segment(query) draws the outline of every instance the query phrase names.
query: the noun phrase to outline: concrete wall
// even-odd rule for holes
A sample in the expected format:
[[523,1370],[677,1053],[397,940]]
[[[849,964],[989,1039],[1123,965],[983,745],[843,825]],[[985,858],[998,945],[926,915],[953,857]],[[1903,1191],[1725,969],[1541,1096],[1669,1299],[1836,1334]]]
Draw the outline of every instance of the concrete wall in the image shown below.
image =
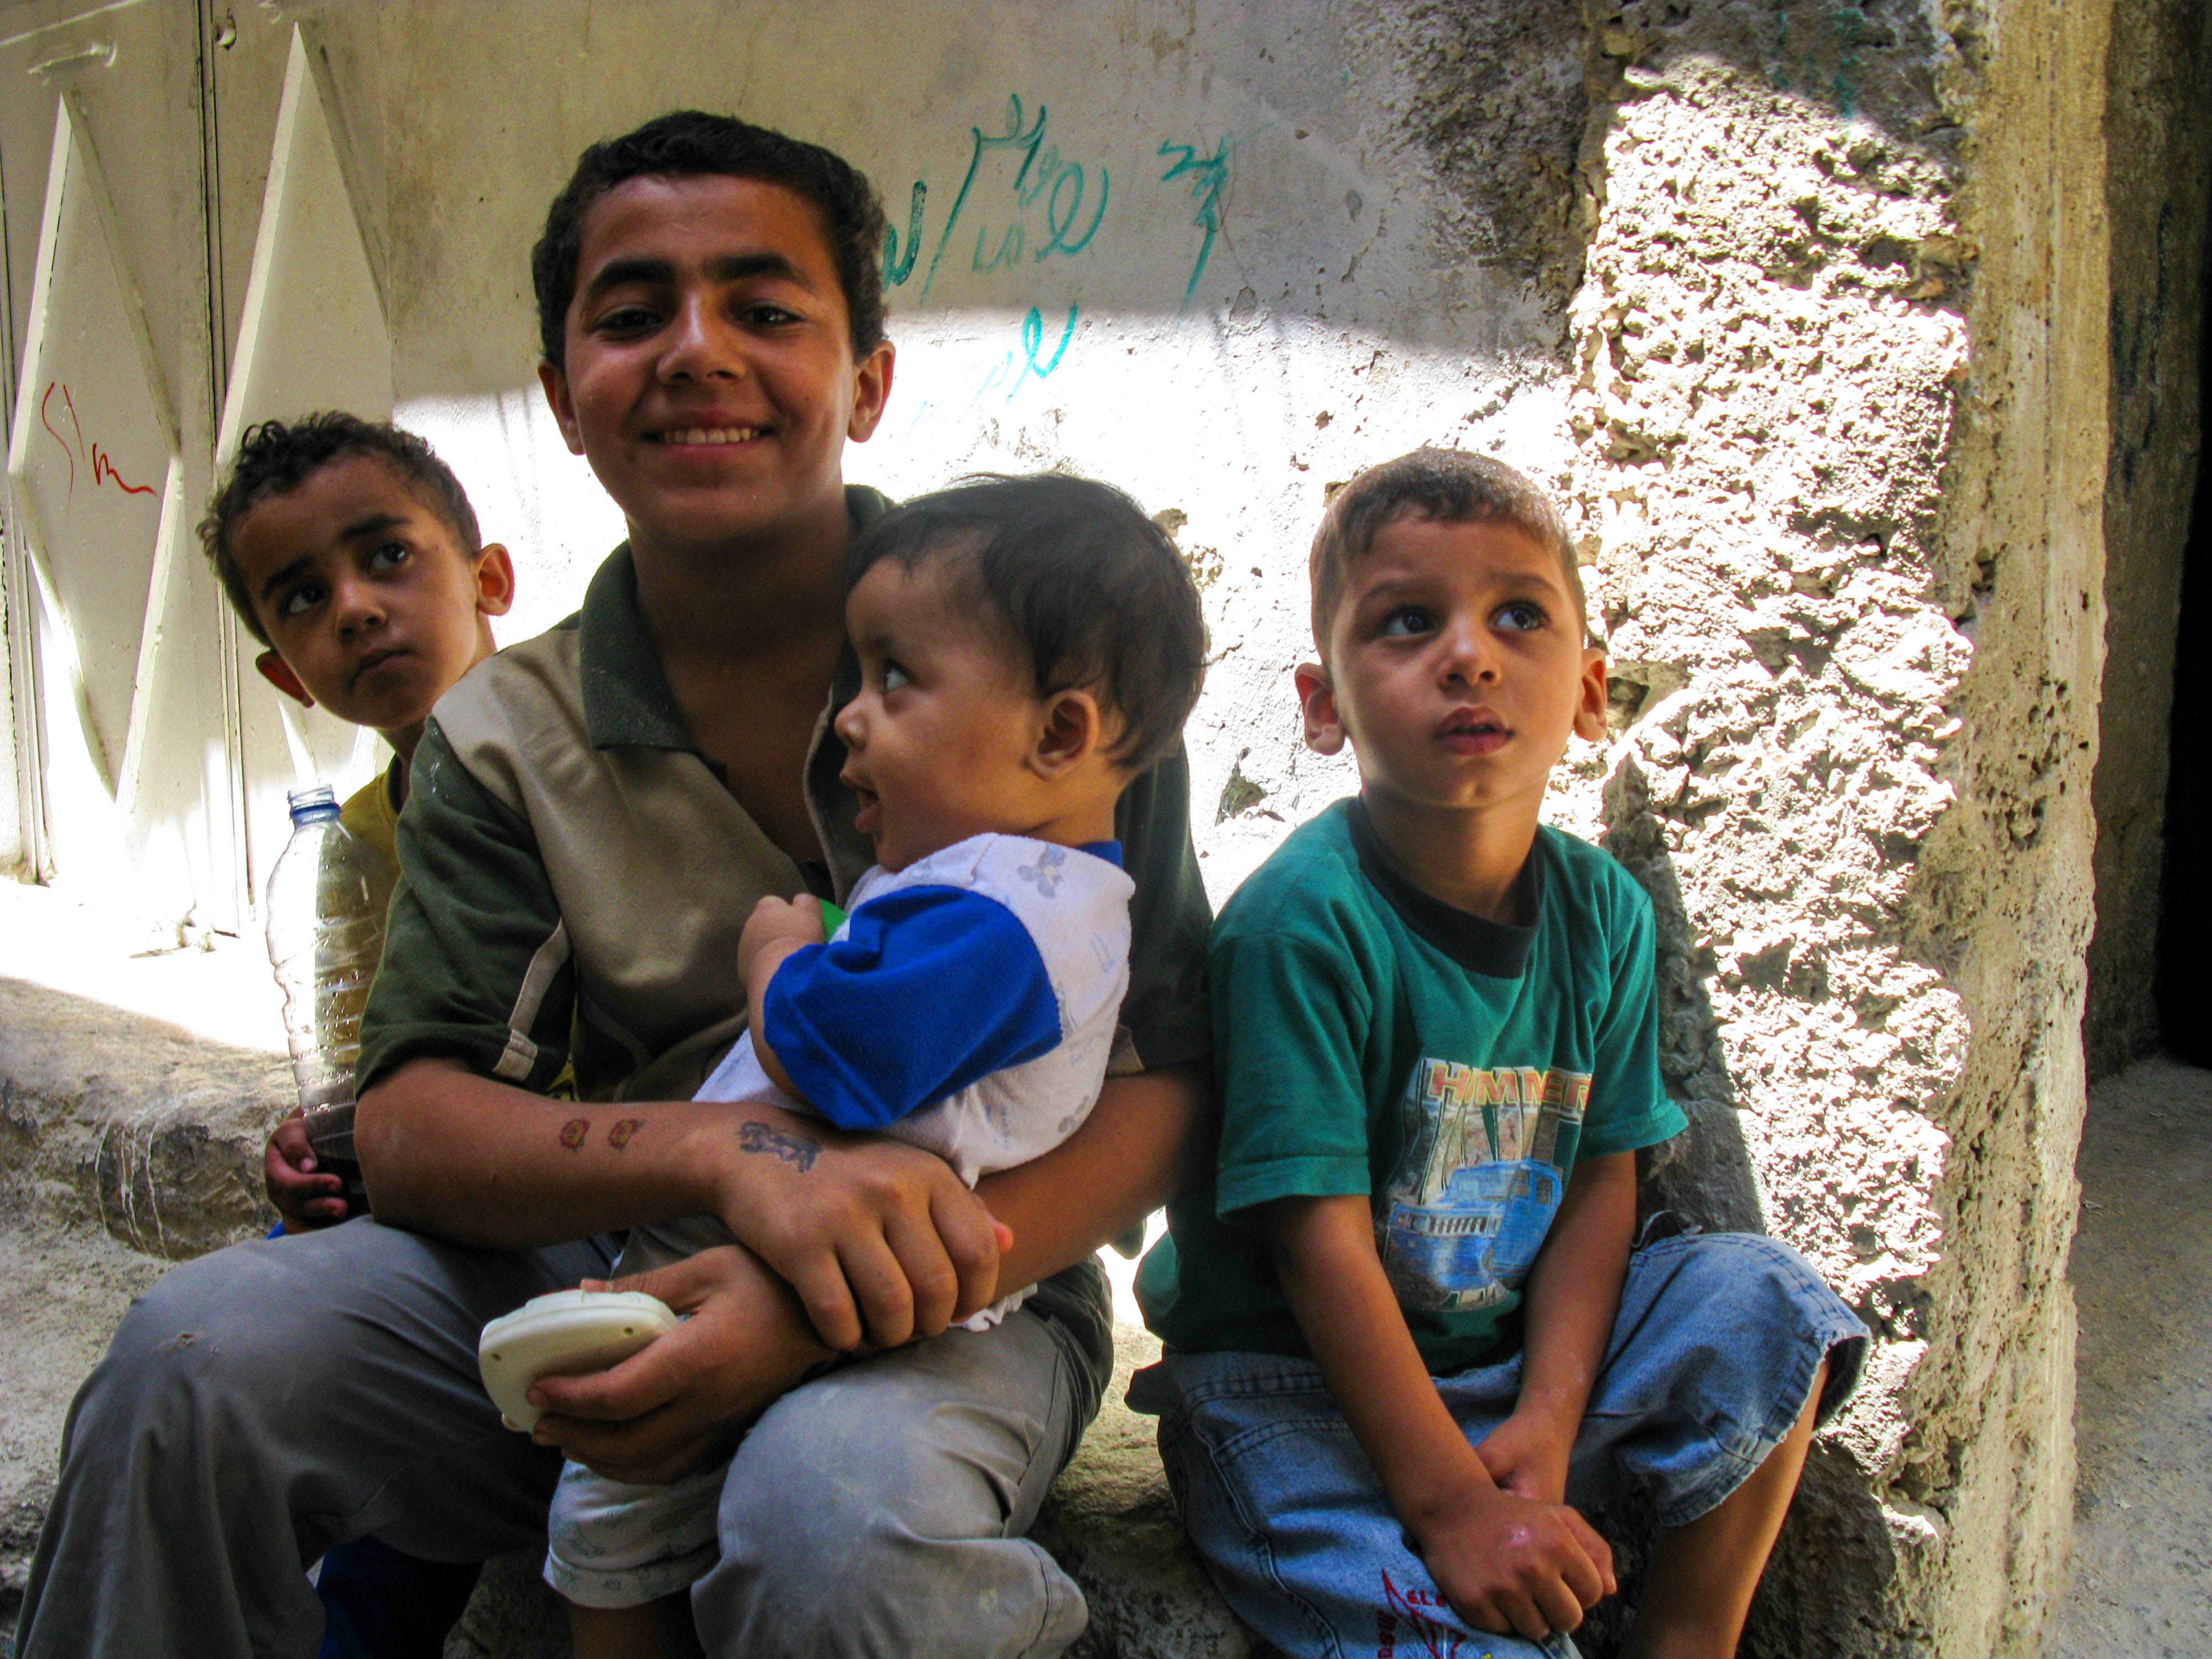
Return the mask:
[[2031,1650],[2048,1608],[2070,1520],[2073,1310],[2063,1269],[2077,1204],[2071,1169],[2082,1108],[2082,956],[2091,921],[2089,780],[2101,653],[2107,303],[2102,122],[2108,7],[1999,8],[1972,50],[1977,110],[1974,171],[1960,212],[1978,257],[1969,324],[1976,342],[1943,488],[1944,585],[1977,648],[1955,706],[1961,728],[1946,764],[1959,795],[1917,872],[1908,919],[1917,950],[1946,968],[1974,1030],[1954,1093],[1938,1115],[1952,1146],[1938,1194],[1947,1223],[1944,1254],[1916,1297],[1931,1345],[1908,1390],[1900,1486],[1929,1508],[1937,1545],[1906,1565],[1905,1584],[1930,1595],[1938,1651]]
[[2090,945],[2086,1040],[2092,1076],[2117,1070],[2159,1036],[2154,990],[2176,639],[2184,558],[2202,442],[2199,416],[2212,125],[2203,88],[2212,67],[2212,9],[2197,2],[2117,8],[2113,17],[2106,121],[2111,247],[2109,331],[2112,443],[2105,492],[2106,646],[2099,758],[2091,791],[2098,831],[2095,855],[2097,927]]

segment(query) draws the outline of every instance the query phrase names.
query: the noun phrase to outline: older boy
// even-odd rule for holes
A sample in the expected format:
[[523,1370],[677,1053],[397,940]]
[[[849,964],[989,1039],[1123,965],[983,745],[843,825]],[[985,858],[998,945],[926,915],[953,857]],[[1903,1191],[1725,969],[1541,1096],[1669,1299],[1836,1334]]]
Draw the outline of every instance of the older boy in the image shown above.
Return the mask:
[[[1080,1593],[1022,1531],[1095,1407],[1111,1357],[1103,1279],[1088,1255],[1172,1192],[1205,1086],[1188,1066],[1206,1048],[1198,955],[1207,916],[1188,842],[1186,773],[1175,756],[1130,786],[1115,819],[1133,885],[1132,978],[1111,1077],[1086,1123],[1054,1152],[967,1190],[934,1156],[751,1106],[684,1099],[744,1024],[735,945],[758,897],[846,889],[868,862],[830,717],[853,691],[836,572],[855,526],[884,504],[842,484],[842,446],[874,430],[892,378],[880,298],[881,211],[865,180],[829,152],[726,119],[686,112],[586,151],[533,256],[549,399],[567,437],[625,511],[630,538],[599,572],[574,623],[500,657],[442,702],[416,757],[391,939],[363,1036],[359,1146],[380,1218],[276,1245],[245,1245],[176,1270],[131,1311],[80,1399],[26,1601],[21,1659],[84,1652],[310,1653],[321,1620],[296,1567],[335,1540],[370,1531],[417,1553],[467,1559],[540,1540],[559,1457],[501,1429],[474,1374],[477,1330],[529,1297],[606,1273],[605,1230],[712,1212],[740,1239],[663,1271],[654,1288],[692,1317],[638,1366],[544,1385],[546,1437],[615,1479],[662,1481],[729,1451],[750,1417],[720,1507],[720,1561],[692,1596],[711,1653],[1057,1652],[1083,1626]],[[837,1345],[906,1342],[1033,1281],[1037,1293],[986,1340],[912,1343],[779,1399]],[[568,1057],[586,1103],[553,1104],[536,1094]],[[289,1311],[281,1331],[251,1316],[273,1300]],[[990,1214],[1015,1240],[998,1258]]]
[[[418,434],[335,410],[252,426],[198,531],[210,563],[241,622],[264,646],[255,668],[271,686],[301,703],[379,731],[395,752],[388,769],[345,802],[341,821],[398,875],[396,828],[412,759],[435,701],[495,648],[489,622],[510,609],[515,585],[512,561],[501,544],[486,544],[460,482]],[[292,1233],[345,1219],[349,1209],[339,1176],[319,1170],[296,1111],[272,1135],[264,1159],[268,1194]]]
[[[860,669],[860,689],[835,717],[862,832],[877,860],[847,895],[851,913],[825,943],[822,910],[811,898],[760,900],[738,945],[750,1009],[749,1028],[698,1092],[702,1100],[764,1102],[852,1128],[874,1128],[939,1154],[966,1180],[1030,1162],[1065,1140],[1086,1118],[1104,1079],[1129,970],[1129,882],[1114,829],[1119,796],[1174,746],[1201,685],[1206,636],[1195,583],[1169,539],[1119,490],[1071,476],[973,479],[894,509],[854,543],[848,562],[847,627]],[[570,1465],[554,1504],[545,1577],[571,1601],[576,1659],[690,1652],[690,1586],[714,1565],[723,1471],[713,1464],[665,1487],[615,1482]],[[695,1217],[631,1231],[620,1269],[636,1273],[730,1238],[718,1220]],[[939,1341],[985,1335],[1026,1298],[1019,1289]]]
[[1848,1392],[1864,1331],[1796,1255],[1769,1239],[1673,1237],[1631,1255],[1635,1153],[1684,1127],[1657,1077],[1651,911],[1641,890],[1603,854],[1538,823],[1547,781],[1571,734],[1602,735],[1604,654],[1589,647],[1572,548],[1550,505],[1518,474],[1486,459],[1425,450],[1363,473],[1331,503],[1313,546],[1313,628],[1322,659],[1296,673],[1310,746],[1355,751],[1361,792],[1295,833],[1225,907],[1209,951],[1224,1121],[1217,1180],[1170,1207],[1171,1236],[1143,1264],[1138,1294],[1170,1354],[1132,1393],[1163,1417],[1160,1438],[1186,1523],[1231,1604],[1279,1649],[1302,1656],[1411,1649],[1561,1654],[1587,1608],[1615,1588],[1608,1548],[1576,1508],[1632,1482],[1654,1492],[1662,1527],[1630,1651],[1637,1656],[1730,1654],[1820,1413]]

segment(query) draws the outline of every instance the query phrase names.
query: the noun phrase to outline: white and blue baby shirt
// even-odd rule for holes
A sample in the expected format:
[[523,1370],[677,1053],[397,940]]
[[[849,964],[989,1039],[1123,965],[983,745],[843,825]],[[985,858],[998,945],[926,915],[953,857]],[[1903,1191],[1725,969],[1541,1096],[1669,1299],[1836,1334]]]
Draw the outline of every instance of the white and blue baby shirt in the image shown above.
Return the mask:
[[[1070,1137],[1088,1115],[1103,1081],[1128,977],[1130,882],[1114,841],[1070,848],[1016,836],[985,834],[962,841],[895,872],[872,866],[852,888],[848,915],[825,945],[803,947],[780,964],[763,1001],[763,1019],[771,1047],[805,1100],[783,1093],[764,1073],[750,1030],[740,1036],[694,1097],[702,1100],[760,1103],[824,1118],[843,1129],[878,1131],[943,1156],[965,1182],[1030,1161]],[[727,1239],[719,1224],[702,1217],[634,1232],[618,1271],[631,1273]],[[994,1324],[1023,1298],[1006,1297],[969,1323]]]

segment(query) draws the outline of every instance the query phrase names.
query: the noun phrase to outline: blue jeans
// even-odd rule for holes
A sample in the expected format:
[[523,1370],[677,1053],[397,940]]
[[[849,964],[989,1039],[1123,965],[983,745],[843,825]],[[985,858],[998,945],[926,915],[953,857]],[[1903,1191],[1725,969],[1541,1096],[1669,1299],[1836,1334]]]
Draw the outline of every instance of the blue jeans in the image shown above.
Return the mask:
[[[1186,1528],[1231,1608],[1289,1656],[1437,1656],[1438,1659],[1562,1659],[1576,1651],[1564,1635],[1540,1644],[1472,1630],[1450,1608],[1413,1550],[1370,1462],[1352,1435],[1316,1365],[1308,1360],[1246,1352],[1174,1353],[1134,1378],[1128,1403],[1160,1417],[1160,1449]],[[1868,1339],[1863,1325],[1792,1249],[1765,1237],[1676,1236],[1633,1253],[1610,1342],[1571,1455],[1566,1499],[1584,1510],[1640,1489],[1651,1494],[1662,1525],[1681,1526],[1713,1509],[1753,1473],[1796,1422],[1822,1361],[1830,1363],[1820,1415],[1826,1421],[1855,1386]],[[1519,1355],[1436,1381],[1440,1395],[1471,1443],[1480,1442],[1512,1409],[1520,1390]]]

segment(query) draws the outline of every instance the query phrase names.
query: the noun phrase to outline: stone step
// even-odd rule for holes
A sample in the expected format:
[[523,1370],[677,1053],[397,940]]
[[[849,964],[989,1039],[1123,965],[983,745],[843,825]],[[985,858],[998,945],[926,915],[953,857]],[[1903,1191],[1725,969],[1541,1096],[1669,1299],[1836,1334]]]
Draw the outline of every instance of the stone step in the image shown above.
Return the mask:
[[[0,1279],[0,1395],[9,1405],[0,1421],[0,1638],[11,1634],[37,1530],[51,1498],[62,1425],[70,1401],[127,1305],[167,1264],[266,1231],[274,1218],[260,1191],[264,1135],[290,1100],[290,1067],[279,1055],[216,1042],[176,1025],[46,987],[0,976],[0,1254],[8,1271]],[[1093,1615],[1076,1659],[1243,1659],[1258,1650],[1204,1577],[1179,1528],[1152,1441],[1152,1425],[1120,1403],[1130,1370],[1158,1356],[1158,1343],[1140,1329],[1117,1331],[1117,1375],[1100,1417],[1048,1500],[1036,1532],[1084,1589]],[[447,1648],[447,1659],[552,1659],[568,1651],[561,1612],[530,1553],[495,1560]]]

